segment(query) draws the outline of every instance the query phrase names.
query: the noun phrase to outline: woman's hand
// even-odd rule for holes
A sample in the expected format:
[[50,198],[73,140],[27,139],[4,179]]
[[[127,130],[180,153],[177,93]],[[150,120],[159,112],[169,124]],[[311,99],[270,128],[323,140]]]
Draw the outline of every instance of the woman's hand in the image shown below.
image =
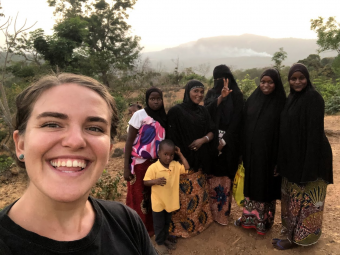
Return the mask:
[[223,144],[220,140],[219,142],[218,151],[221,151],[223,148],[225,144]]
[[192,150],[196,151],[205,143],[206,139],[207,138],[202,139],[201,137],[201,139],[197,139],[192,142],[188,147]]
[[229,86],[229,79],[227,79],[223,78],[224,84],[224,86],[222,90],[221,89],[221,94],[222,98],[223,98],[229,95],[232,91],[233,90],[229,90],[228,84]]
[[129,168],[125,168],[127,169],[124,169],[124,180],[126,181],[130,181],[134,178],[133,175],[132,173],[131,175],[131,172]]
[[277,166],[275,166],[274,171],[274,177],[280,176],[279,175],[279,173],[277,173]]

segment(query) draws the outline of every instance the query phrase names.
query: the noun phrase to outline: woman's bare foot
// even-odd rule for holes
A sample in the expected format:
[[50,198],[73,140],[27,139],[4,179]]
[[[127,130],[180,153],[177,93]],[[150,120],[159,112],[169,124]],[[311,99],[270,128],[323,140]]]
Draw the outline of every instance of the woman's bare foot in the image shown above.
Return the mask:
[[285,250],[290,249],[295,245],[292,243],[287,239],[274,239],[273,238],[272,243],[274,247],[275,248],[279,250]]

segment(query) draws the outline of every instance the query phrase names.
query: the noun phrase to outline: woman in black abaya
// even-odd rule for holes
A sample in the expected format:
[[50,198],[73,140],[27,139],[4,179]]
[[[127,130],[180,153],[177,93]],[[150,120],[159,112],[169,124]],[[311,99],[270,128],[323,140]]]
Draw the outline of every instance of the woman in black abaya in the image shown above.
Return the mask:
[[225,65],[220,65],[215,67],[213,72],[214,80],[214,88],[210,89],[207,94],[204,103],[212,119],[215,123],[215,127],[214,134],[220,138],[215,140],[214,157],[212,162],[214,165],[211,172],[211,175],[208,180],[209,186],[209,194],[212,213],[215,221],[222,225],[227,225],[231,207],[232,195],[232,183],[238,167],[240,152],[240,135],[243,104],[243,95],[238,86],[229,68]]
[[180,149],[189,164],[191,169],[191,173],[180,176],[180,202],[181,208],[172,215],[172,220],[170,226],[170,233],[175,236],[189,237],[203,231],[212,221],[206,184],[206,175],[212,172],[212,159],[214,131],[214,125],[206,108],[198,104],[203,100],[204,92],[204,85],[200,82],[196,80],[191,80],[186,84],[183,103],[176,105],[169,110],[167,117],[168,121],[167,138],[171,139]]
[[285,104],[286,96],[280,75],[276,69],[268,69],[262,73],[260,80],[260,84],[248,99],[245,105],[243,117],[244,119],[243,148],[243,152],[242,156],[245,169],[245,176],[244,189],[245,201],[242,216],[236,221],[236,225],[246,228],[255,228],[258,234],[263,235],[272,227],[274,220],[276,203],[276,199],[280,199],[281,178],[275,172],[277,161],[277,155],[279,143],[279,134],[280,116]]
[[332,153],[330,145],[324,131],[324,101],[320,94],[314,89],[309,78],[309,73],[306,67],[301,64],[294,64],[290,69],[288,76],[290,87],[290,94],[281,116],[280,127],[280,139],[278,159],[278,172],[282,177],[281,213],[283,226],[287,229],[287,239],[273,239],[273,246],[278,249],[289,249],[295,244],[306,246],[316,243],[320,237],[322,232],[322,224],[323,214],[327,185],[333,183],[332,160]]

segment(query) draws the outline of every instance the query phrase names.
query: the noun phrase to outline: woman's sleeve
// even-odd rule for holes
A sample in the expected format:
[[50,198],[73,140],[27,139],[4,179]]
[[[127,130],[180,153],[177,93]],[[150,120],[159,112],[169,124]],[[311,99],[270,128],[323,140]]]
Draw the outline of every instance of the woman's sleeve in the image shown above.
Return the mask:
[[212,132],[214,133],[216,126],[215,128],[215,124],[211,117],[211,115],[208,110],[207,108],[203,109],[205,110],[206,119],[208,124],[208,132]]
[[233,138],[239,134],[240,134],[242,120],[243,104],[244,106],[243,99],[243,95],[244,94],[240,93],[239,94],[234,97],[236,98],[233,98],[234,104],[234,110],[230,124],[228,129],[224,135],[223,136],[224,141],[225,139],[226,144],[230,143],[235,139]]
[[213,113],[217,111],[217,98],[214,98],[213,96],[213,92],[210,90],[209,90],[206,95],[204,101],[204,105],[207,109],[210,115],[213,116]]
[[179,138],[179,131],[176,129],[178,129],[177,122],[179,115],[177,109],[176,111],[176,106],[173,106],[168,112],[167,116],[168,126],[166,136],[166,138],[171,140],[176,144]]
[[131,118],[128,123],[136,129],[138,130],[141,126],[141,111],[136,111]]
[[322,147],[324,130],[324,101],[320,94],[315,91],[309,95],[306,105],[305,113],[306,115],[305,119],[306,123],[306,127],[305,131],[307,132],[306,137],[306,149],[303,168],[302,170],[304,175],[305,174],[309,176],[308,180],[309,179],[316,179],[320,176],[310,176],[311,173],[318,175],[317,174],[320,167],[322,151]]

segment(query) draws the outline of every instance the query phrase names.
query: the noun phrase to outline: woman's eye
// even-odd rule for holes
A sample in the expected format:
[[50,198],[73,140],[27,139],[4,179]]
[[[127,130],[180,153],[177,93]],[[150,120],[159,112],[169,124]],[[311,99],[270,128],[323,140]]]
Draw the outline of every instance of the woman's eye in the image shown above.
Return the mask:
[[88,130],[95,132],[102,132],[103,134],[103,130],[101,128],[95,127],[89,127]]
[[46,123],[41,126],[42,127],[52,128],[56,128],[61,127],[56,123]]

